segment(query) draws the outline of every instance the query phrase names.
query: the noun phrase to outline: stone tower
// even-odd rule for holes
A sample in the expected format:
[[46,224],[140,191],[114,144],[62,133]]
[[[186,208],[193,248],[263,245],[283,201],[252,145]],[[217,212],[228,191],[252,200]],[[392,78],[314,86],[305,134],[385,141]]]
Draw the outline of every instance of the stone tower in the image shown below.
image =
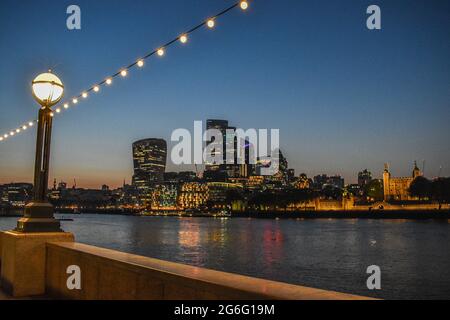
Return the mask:
[[417,165],[417,161],[415,161],[414,164],[414,168],[412,174],[413,179],[417,178],[418,176],[422,176],[422,172],[420,170]]
[[383,183],[384,201],[390,200],[389,199],[390,181],[391,174],[390,174],[389,170],[389,166],[386,162],[384,166],[383,177]]

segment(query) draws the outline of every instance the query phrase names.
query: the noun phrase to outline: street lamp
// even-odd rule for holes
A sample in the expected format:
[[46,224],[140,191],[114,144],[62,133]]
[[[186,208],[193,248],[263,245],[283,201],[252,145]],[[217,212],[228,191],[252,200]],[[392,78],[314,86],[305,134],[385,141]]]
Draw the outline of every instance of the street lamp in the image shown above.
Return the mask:
[[41,107],[38,116],[38,124],[36,148],[35,168],[34,177],[34,190],[33,201],[26,205],[25,210],[24,217],[18,220],[16,231],[23,232],[61,232],[60,222],[53,217],[53,206],[48,202],[47,197],[49,167],[50,149],[52,122],[52,111],[51,107],[55,105],[61,100],[64,91],[64,87],[60,79],[50,71],[39,75],[32,81],[32,91],[35,99]]

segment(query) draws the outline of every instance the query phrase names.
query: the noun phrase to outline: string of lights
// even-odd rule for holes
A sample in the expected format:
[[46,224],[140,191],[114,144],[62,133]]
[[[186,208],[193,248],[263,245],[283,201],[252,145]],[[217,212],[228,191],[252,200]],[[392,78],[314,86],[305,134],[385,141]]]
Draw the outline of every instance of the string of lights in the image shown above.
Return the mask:
[[[54,116],[61,113],[72,106],[76,105],[83,99],[87,99],[90,93],[99,93],[102,87],[112,85],[113,80],[118,77],[125,78],[133,67],[143,68],[146,60],[155,55],[159,57],[163,57],[170,46],[178,42],[184,44],[188,42],[190,34],[205,26],[209,29],[214,28],[219,17],[238,7],[243,10],[247,10],[249,6],[249,2],[245,0],[241,0],[213,16],[211,16],[199,24],[185,32],[180,34],[175,38],[143,56],[137,60],[108,77],[104,78],[102,81],[95,84],[86,90],[82,91],[79,95],[74,96],[69,100],[64,102],[55,108],[51,115]],[[0,135],[0,143],[20,133],[24,132],[35,125],[39,121],[35,119],[24,123],[15,129]]]

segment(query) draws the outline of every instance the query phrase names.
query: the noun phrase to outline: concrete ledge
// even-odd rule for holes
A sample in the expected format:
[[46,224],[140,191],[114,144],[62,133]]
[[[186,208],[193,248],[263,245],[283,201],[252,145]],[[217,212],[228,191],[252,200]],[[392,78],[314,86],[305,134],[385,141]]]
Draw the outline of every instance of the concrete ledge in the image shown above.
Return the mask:
[[[365,300],[369,298],[260,279],[180,264],[77,243],[47,243],[46,276],[46,293],[53,297],[68,299],[125,299],[188,300],[231,299],[235,300],[246,299],[317,300]],[[81,290],[68,290],[66,283],[68,278],[67,269],[69,265],[78,265],[81,270]]]

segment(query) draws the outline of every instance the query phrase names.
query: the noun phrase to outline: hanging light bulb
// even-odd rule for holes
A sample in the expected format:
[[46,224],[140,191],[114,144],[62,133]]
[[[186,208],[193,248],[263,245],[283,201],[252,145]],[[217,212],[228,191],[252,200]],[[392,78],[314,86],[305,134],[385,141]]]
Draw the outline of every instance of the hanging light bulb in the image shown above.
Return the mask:
[[188,40],[188,39],[187,35],[181,35],[183,36],[179,36],[181,37],[179,38],[181,43],[183,43],[183,44],[187,42]]
[[75,98],[71,101],[75,104],[79,103],[78,102],[78,99]]
[[249,5],[247,1],[243,0],[245,1],[241,1],[240,4],[241,9],[244,10],[248,9]]
[[163,48],[159,48],[161,49],[158,49],[157,53],[159,56],[163,56],[165,53],[164,49]]
[[26,124],[25,126],[24,124],[22,127],[23,130],[26,130],[27,128]]
[[83,98],[87,98],[88,96],[87,92],[83,92],[82,95]]
[[69,104],[67,103],[65,103],[63,107],[66,109],[70,108],[69,107]]
[[137,63],[137,66],[141,68],[142,67],[144,66],[144,61],[143,60],[139,60]]
[[106,84],[109,85],[113,84],[112,83],[112,79],[110,78],[109,78],[106,80]]
[[32,122],[30,122],[28,123],[29,127],[31,127],[35,124]]
[[20,133],[21,130],[20,129],[16,129],[16,133]]
[[127,70],[122,70],[120,73],[122,77],[126,77],[127,75]]
[[207,22],[208,29],[209,28],[213,28],[215,26],[215,22],[214,19],[209,19]]
[[61,111],[60,107],[59,109],[58,107],[56,110],[57,113],[60,113]]

